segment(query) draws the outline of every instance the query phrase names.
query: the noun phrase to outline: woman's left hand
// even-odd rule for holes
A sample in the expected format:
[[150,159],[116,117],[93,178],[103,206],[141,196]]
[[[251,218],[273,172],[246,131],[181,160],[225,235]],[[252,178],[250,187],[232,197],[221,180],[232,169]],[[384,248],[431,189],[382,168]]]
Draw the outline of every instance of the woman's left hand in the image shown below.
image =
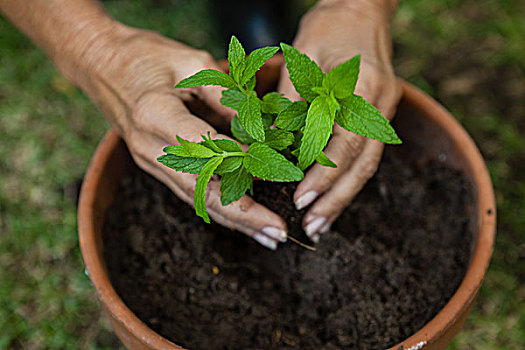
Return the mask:
[[[401,93],[391,63],[391,51],[390,24],[396,1],[385,0],[321,1],[303,17],[293,46],[305,53],[317,63],[326,72],[356,55],[361,54],[360,74],[355,93],[360,95],[379,109],[390,121],[394,115]],[[326,155],[337,164],[337,168],[324,167],[316,163],[310,169],[298,187],[294,195],[295,205],[299,210],[313,204],[303,219],[303,226],[310,239],[316,243],[319,239],[319,235],[328,231],[331,225],[377,169],[384,147],[384,144],[347,131],[335,124],[332,137],[325,150]],[[278,90],[293,100],[300,99],[283,67]]]

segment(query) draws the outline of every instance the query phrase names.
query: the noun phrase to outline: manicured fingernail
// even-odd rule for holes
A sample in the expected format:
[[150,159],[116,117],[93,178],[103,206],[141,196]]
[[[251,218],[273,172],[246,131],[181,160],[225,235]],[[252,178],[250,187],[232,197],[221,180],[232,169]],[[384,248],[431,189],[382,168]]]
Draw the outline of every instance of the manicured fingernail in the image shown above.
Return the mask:
[[256,234],[252,237],[262,245],[272,250],[276,250],[277,246],[277,242],[273,240],[267,236],[263,234],[259,233]]
[[318,217],[311,222],[306,226],[305,231],[308,237],[312,238],[312,235],[317,234],[319,230],[326,222],[326,218],[324,217]]
[[267,226],[268,227],[264,227],[261,231],[266,235],[282,242],[286,242],[287,238],[287,234],[285,230],[279,229],[275,227]]
[[323,233],[323,234],[329,231],[331,227],[331,223],[327,222],[324,226],[323,225],[319,231],[319,233]]
[[319,241],[319,234],[313,234],[310,238],[314,243],[318,243]]
[[316,191],[309,191],[301,196],[295,201],[295,205],[297,210],[300,210],[311,204],[318,196],[318,192]]

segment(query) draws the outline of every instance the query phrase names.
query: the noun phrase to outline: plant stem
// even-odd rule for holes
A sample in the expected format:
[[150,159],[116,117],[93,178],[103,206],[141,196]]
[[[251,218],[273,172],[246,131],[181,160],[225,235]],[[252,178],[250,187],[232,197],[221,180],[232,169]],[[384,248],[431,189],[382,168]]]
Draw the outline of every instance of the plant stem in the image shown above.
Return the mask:
[[303,247],[304,248],[312,251],[316,251],[316,248],[308,245],[304,243],[303,243],[292,236],[288,235],[288,239],[289,239],[296,244]]

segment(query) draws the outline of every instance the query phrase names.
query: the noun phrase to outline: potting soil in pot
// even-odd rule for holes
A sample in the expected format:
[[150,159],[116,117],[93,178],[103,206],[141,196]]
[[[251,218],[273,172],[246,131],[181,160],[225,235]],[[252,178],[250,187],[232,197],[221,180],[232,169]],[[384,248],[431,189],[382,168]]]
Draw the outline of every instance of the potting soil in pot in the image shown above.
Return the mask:
[[[469,184],[459,173],[434,160],[411,161],[387,148],[380,169],[333,226],[332,231],[322,236],[315,253],[292,243],[281,244],[276,252],[270,251],[242,234],[230,231],[216,224],[207,225],[196,216],[193,209],[176,198],[169,189],[139,170],[123,179],[113,207],[109,210],[104,232],[104,253],[112,283],[129,308],[152,329],[181,346],[194,349],[385,349],[408,337],[434,317],[450,298],[462,280],[470,257],[472,234],[469,230],[470,204]],[[299,226],[305,211],[297,212],[291,202],[295,185],[256,182],[255,199],[283,216],[291,228],[290,234],[308,243]]]

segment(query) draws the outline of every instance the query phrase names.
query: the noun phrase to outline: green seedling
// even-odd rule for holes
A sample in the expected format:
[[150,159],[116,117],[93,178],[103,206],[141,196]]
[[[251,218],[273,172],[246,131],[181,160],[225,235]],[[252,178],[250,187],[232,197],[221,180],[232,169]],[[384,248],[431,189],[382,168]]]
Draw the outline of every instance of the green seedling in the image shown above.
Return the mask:
[[175,170],[198,175],[194,199],[196,214],[206,222],[210,222],[205,203],[206,188],[212,176],[216,174],[220,176],[221,204],[227,205],[241,198],[247,191],[252,189],[254,177],[264,180],[286,182],[303,180],[303,171],[316,161],[322,166],[337,167],[323,152],[336,122],[348,131],[386,143],[399,144],[400,140],[386,118],[374,107],[354,92],[359,72],[360,56],[356,56],[324,74],[320,67],[306,55],[286,44],[281,44],[287,69],[295,89],[304,100],[293,102],[281,94],[274,92],[266,93],[261,99],[255,92],[256,79],[255,75],[265,62],[277,53],[279,47],[266,47],[255,50],[248,56],[236,37],[232,36],[228,52],[229,74],[211,69],[203,70],[179,82],[174,88],[188,88],[206,85],[222,86],[226,89],[222,92],[221,103],[237,112],[231,123],[231,133],[238,142],[249,146],[247,151],[243,151],[238,143],[230,140],[211,139],[210,134],[202,135],[203,141],[194,143],[176,136],[179,144],[164,148],[165,155],[159,156],[158,161]]

